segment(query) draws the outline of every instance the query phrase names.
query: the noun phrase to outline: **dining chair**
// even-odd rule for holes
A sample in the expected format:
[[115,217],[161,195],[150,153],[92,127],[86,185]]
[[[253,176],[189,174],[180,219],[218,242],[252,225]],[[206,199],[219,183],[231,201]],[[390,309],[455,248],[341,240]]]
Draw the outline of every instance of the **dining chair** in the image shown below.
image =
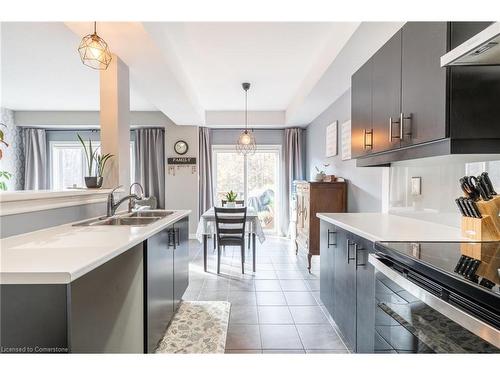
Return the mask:
[[[244,206],[245,204],[244,200],[235,200],[235,204],[238,206]],[[216,236],[214,233],[213,239],[213,243],[214,253],[217,248],[216,237]],[[228,201],[224,199],[222,199],[221,202],[222,203],[222,207],[226,207]],[[248,249],[250,249],[250,234],[249,232],[248,241]]]
[[[235,200],[235,204],[238,206],[245,206],[245,201],[243,200]],[[250,249],[251,241],[251,233],[248,233],[248,242],[247,240],[248,245],[248,249]],[[228,201],[223,199],[222,200],[222,207],[224,207],[226,206]],[[214,250],[216,247],[216,239],[214,236]]]
[[246,207],[236,208],[214,207],[216,228],[217,244],[217,274],[220,274],[221,246],[239,246],[241,251],[241,256],[242,274],[244,274],[245,250],[245,228],[247,211]]

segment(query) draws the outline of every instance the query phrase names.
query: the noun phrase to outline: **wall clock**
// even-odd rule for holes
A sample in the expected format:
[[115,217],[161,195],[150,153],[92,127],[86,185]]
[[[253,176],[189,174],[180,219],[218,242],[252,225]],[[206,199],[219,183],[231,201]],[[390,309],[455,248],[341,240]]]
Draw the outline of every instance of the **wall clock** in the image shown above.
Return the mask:
[[181,140],[178,140],[174,145],[174,150],[177,154],[182,155],[186,154],[188,150],[188,145],[185,141]]

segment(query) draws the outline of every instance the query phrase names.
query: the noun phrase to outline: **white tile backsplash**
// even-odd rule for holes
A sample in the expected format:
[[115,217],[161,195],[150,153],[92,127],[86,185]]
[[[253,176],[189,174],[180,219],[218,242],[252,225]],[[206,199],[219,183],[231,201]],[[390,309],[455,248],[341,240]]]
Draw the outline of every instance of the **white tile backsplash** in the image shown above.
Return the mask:
[[[460,223],[460,215],[454,201],[459,196],[463,195],[459,185],[459,179],[466,175],[477,175],[487,170],[497,193],[500,189],[500,155],[455,155],[422,159],[393,163],[390,169],[389,202],[389,213],[459,227]],[[421,195],[415,195],[411,194],[411,177],[421,177]]]

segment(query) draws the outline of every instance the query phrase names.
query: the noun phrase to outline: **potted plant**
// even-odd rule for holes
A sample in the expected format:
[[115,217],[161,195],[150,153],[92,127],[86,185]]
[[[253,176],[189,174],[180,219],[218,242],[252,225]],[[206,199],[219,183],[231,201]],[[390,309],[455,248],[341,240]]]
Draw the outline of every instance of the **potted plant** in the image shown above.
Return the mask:
[[236,199],[238,194],[234,192],[231,190],[230,192],[226,193],[225,197],[227,201],[227,207],[233,207],[233,209],[236,205]]
[[326,175],[324,171],[319,169],[316,165],[315,168],[317,172],[318,172],[315,177],[315,180],[319,182],[323,181],[323,180],[325,176]]
[[[88,171],[88,175],[84,177],[85,181],[86,188],[101,188],[103,181],[103,176],[105,168],[107,161],[115,155],[109,153],[102,155],[98,154],[99,147],[92,149],[92,142],[89,138],[89,143],[88,148],[84,141],[78,133],[77,136],[82,145],[84,149],[86,158]],[[95,175],[93,174],[95,171]]]

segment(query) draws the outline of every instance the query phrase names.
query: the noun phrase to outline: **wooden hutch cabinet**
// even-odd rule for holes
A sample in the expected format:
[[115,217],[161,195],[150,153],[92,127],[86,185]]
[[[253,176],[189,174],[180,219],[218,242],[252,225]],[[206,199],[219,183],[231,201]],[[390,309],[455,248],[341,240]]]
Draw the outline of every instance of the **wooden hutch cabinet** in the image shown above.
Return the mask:
[[345,181],[341,182],[317,182],[295,181],[296,193],[297,220],[296,223],[296,254],[299,250],[308,256],[308,269],[311,270],[311,256],[320,254],[320,221],[315,214],[320,212],[335,213],[346,212],[347,208],[347,186]]

